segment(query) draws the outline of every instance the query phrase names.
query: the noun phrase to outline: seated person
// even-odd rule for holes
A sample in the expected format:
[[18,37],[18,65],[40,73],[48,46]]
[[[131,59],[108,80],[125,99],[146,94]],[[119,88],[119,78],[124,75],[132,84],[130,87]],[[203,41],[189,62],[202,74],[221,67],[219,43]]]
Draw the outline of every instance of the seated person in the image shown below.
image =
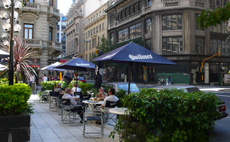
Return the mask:
[[104,101],[105,97],[109,96],[108,95],[108,94],[104,92],[104,88],[102,86],[99,90],[99,91],[96,96],[96,98],[99,98],[101,100],[99,101]]
[[118,102],[116,101],[120,100],[115,96],[115,89],[114,88],[110,88],[108,91],[109,96],[107,96],[104,100],[104,101],[101,106],[101,107],[105,107],[106,105],[106,101]]
[[59,92],[60,95],[63,95],[64,93],[61,88],[61,83],[58,83],[56,87],[55,89],[54,87],[54,92]]
[[83,119],[83,111],[82,106],[76,106],[77,104],[76,100],[78,99],[74,99],[71,95],[72,90],[68,87],[65,89],[65,93],[62,98],[63,99],[70,99],[71,107],[70,109],[72,110],[70,111],[77,112],[81,119],[80,123],[82,123]]
[[81,87],[80,89],[78,84],[76,85],[75,83],[72,89],[73,95],[75,91],[76,92],[81,92]]

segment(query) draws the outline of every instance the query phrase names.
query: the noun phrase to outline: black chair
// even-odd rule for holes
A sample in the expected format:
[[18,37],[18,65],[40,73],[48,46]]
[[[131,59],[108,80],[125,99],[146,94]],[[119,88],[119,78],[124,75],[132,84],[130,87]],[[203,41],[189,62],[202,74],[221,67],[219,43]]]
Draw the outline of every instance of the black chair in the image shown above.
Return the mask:
[[57,107],[58,109],[57,105],[58,106],[57,101],[60,94],[58,93],[60,92],[55,92],[51,91],[49,97],[49,107],[51,111],[57,111]]
[[[61,119],[63,124],[69,124],[70,126],[74,126],[76,125],[75,121],[80,119],[79,114],[78,117],[76,116],[78,112],[78,110],[81,110],[79,109],[74,109],[70,108],[72,107],[70,99],[61,99]],[[73,106],[76,108],[79,107],[79,108],[83,106],[81,105],[77,105]],[[80,112],[83,113],[83,111]]]
[[89,100],[91,97],[91,95],[83,95],[81,92],[80,96],[80,100]]
[[[105,108],[105,118],[107,114],[108,115],[108,119],[105,119],[106,122],[104,123],[108,123],[109,121],[110,120],[111,120],[116,123],[117,121],[117,119],[112,118],[117,114],[113,114],[109,113],[109,109],[112,108],[114,108],[118,106],[118,101],[115,102],[111,101],[106,101],[106,104],[104,110]],[[113,124],[109,124],[107,125],[111,125]]]
[[[104,133],[104,123],[103,125],[104,120],[103,113],[99,110],[93,109],[95,110],[88,110],[83,113],[83,133],[84,137],[91,137],[95,138],[96,137],[100,138],[103,137]],[[96,131],[96,128],[95,131],[92,131],[86,130],[86,125],[85,121],[87,118],[87,121],[93,121],[97,122],[100,121],[101,123],[101,127],[100,131]]]

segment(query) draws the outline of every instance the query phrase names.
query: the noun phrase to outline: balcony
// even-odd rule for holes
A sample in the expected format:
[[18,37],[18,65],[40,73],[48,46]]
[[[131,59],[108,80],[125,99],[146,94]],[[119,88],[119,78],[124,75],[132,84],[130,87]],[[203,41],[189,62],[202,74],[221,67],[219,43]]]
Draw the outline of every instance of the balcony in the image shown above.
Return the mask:
[[27,2],[25,6],[20,9],[23,11],[29,11],[40,12],[41,11],[40,8],[41,7],[40,4],[36,3],[33,3]]
[[178,6],[178,0],[165,0],[165,7],[172,6]]
[[52,41],[48,41],[47,44],[48,48],[54,49],[55,50],[62,51],[62,44],[57,42]]
[[49,17],[53,17],[53,15],[57,17],[61,17],[60,16],[59,10],[51,6],[49,8],[48,6]]
[[28,44],[31,48],[35,48],[39,49],[43,47],[42,44],[42,40],[28,39],[23,39],[27,42],[25,43]]

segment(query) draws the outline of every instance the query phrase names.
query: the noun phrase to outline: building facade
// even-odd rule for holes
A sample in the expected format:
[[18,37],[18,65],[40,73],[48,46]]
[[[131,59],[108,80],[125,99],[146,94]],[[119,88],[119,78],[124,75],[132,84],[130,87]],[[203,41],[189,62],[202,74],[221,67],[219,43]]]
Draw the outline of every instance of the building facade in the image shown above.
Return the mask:
[[65,54],[67,58],[72,58],[73,56],[77,56],[82,55],[85,53],[84,46],[85,39],[84,38],[84,30],[85,18],[87,17],[93,12],[107,2],[107,0],[77,0],[72,5],[68,12],[67,17],[67,24],[65,32],[66,36],[66,54]]
[[130,40],[139,38],[143,41],[146,48],[175,62],[179,65],[177,66],[162,66],[146,65],[143,70],[141,64],[141,73],[134,73],[133,79],[137,81],[143,80],[143,75],[146,82],[157,82],[157,77],[167,77],[171,76],[172,82],[198,84],[202,83],[200,69],[203,60],[215,54],[220,50],[221,56],[212,58],[204,62],[204,67],[202,72],[204,72],[204,83],[207,84],[217,83],[221,75],[228,72],[230,64],[230,40],[226,40],[229,35],[227,31],[227,23],[222,23],[215,27],[211,27],[207,29],[200,29],[197,24],[196,21],[197,16],[201,13],[201,11],[208,8],[213,9],[223,6],[227,3],[227,0],[168,0],[109,0],[107,9],[106,10],[108,18],[108,38],[115,43],[121,43]]
[[96,55],[95,50],[96,52],[96,45],[97,47],[100,43],[102,38],[107,37],[107,15],[104,11],[107,7],[107,3],[100,7],[95,11],[85,18],[84,33],[85,38],[84,43],[84,50],[85,52],[84,59],[91,61],[92,57]]
[[66,45],[66,38],[65,34],[66,24],[66,19],[67,19],[66,17],[62,15],[60,18],[60,20],[57,26],[57,41],[62,44],[62,53],[63,54],[59,55],[59,58],[65,57]]
[[72,56],[77,56],[81,54],[82,54],[83,40],[84,40],[82,34],[83,36],[83,23],[84,17],[83,12],[84,4],[84,0],[79,0],[75,3],[73,3],[67,14],[66,27],[65,31],[66,39],[66,50],[65,57],[70,58],[74,57]]
[[[27,1],[26,5],[18,11],[19,15],[18,21],[21,26],[21,30],[18,34],[14,34],[21,37],[27,41],[25,42],[34,49],[37,53],[31,61],[33,61],[35,65],[36,65],[41,68],[47,66],[51,61],[56,59],[62,51],[61,44],[56,41],[56,36],[57,28],[56,28],[60,18],[59,10],[57,8],[57,0],[48,0],[50,1],[44,0],[31,0]],[[47,71],[39,71],[39,69],[38,68],[39,74],[38,72],[40,81],[44,73],[47,73]],[[3,5],[1,1],[1,10],[4,10]],[[3,29],[1,27],[1,33],[3,33]],[[3,22],[2,20],[1,23]]]

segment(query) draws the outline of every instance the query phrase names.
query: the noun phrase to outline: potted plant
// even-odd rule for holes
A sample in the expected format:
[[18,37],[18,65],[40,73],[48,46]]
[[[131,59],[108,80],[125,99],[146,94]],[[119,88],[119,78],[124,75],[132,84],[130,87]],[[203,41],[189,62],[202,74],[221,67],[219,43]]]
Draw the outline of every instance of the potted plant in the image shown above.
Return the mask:
[[29,86],[25,84],[15,84],[10,86],[7,84],[1,84],[0,87],[0,141],[4,142],[5,141],[29,141],[30,139],[30,113],[32,113],[31,104],[30,106],[27,102],[30,97],[31,93],[31,90]]

